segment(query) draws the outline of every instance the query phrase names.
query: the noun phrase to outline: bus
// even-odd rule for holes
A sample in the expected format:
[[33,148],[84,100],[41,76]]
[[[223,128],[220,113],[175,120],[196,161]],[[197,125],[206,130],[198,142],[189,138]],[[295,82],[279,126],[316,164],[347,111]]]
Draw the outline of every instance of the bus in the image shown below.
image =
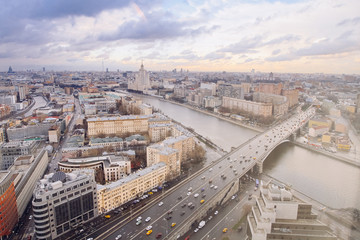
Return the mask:
[[255,181],[255,186],[258,187],[259,185],[259,180],[257,178]]

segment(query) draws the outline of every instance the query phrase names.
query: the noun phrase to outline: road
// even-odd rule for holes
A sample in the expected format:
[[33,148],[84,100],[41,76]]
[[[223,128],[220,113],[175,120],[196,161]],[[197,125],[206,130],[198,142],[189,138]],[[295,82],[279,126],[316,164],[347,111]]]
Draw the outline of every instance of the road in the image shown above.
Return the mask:
[[[122,235],[127,239],[155,239],[156,235],[160,233],[164,236],[172,233],[176,227],[184,223],[196,210],[202,207],[201,200],[207,201],[209,199],[214,197],[218,191],[238,178],[245,175],[256,163],[256,159],[260,159],[263,156],[268,154],[270,150],[276,147],[283,138],[289,135],[300,126],[304,125],[308,119],[312,116],[313,111],[296,115],[268,131],[258,135],[249,141],[239,147],[234,151],[218,160],[211,165],[201,170],[179,185],[176,190],[170,191],[161,201],[165,203],[161,206],[157,206],[160,200],[151,207],[145,210],[141,215],[143,219],[141,225],[136,225],[136,219],[139,215],[135,214],[126,221],[120,223],[115,227],[105,229],[99,229],[99,231],[88,236],[100,239],[115,239],[118,235]],[[151,226],[152,233],[148,236],[146,234],[146,228]],[[194,206],[194,210],[188,207],[189,202]],[[148,223],[144,221],[148,217],[152,217]],[[224,180],[221,175],[228,176]],[[168,214],[169,210],[174,213]],[[199,196],[195,197],[196,192]],[[191,187],[193,191],[189,191]],[[175,223],[173,227],[171,225]]]

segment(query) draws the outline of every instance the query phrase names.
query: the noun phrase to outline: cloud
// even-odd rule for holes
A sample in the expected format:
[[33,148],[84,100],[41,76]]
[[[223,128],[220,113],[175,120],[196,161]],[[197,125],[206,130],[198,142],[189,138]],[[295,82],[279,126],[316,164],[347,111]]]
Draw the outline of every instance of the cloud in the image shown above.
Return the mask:
[[295,42],[301,40],[301,37],[296,35],[290,34],[289,34],[276,38],[272,39],[264,43],[263,45],[273,45],[282,43],[287,42]]
[[354,17],[356,18],[345,19],[337,24],[339,26],[351,24],[352,25],[356,25],[360,23],[360,17]]
[[153,11],[153,12],[146,14],[146,21],[142,19],[131,20],[121,24],[115,32],[111,33],[104,34],[99,37],[99,41],[112,41],[122,39],[150,40],[174,38],[184,36],[195,36],[204,33],[209,33],[216,29],[218,26],[204,27],[206,26],[195,27],[191,27],[191,22],[177,20],[175,16],[171,12],[157,11]]
[[282,51],[279,49],[277,49],[273,51],[272,54],[273,55],[277,55]]

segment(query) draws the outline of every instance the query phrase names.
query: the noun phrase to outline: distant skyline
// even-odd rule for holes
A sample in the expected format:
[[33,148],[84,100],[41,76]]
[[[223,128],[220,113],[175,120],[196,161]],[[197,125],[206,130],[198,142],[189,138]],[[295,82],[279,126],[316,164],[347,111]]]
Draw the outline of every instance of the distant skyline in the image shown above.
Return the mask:
[[101,71],[104,65],[104,70],[115,71],[138,70],[143,59],[145,69],[154,71],[178,69],[188,69],[192,71],[215,71],[248,72],[252,69],[265,72],[330,73],[360,74],[360,0],[293,0],[221,0],[215,1],[187,0],[170,1],[152,0],[107,0],[103,1],[93,0],[18,0],[10,1],[0,0],[0,71],[7,71],[10,65],[15,72],[28,69],[41,70],[44,66],[46,70],[93,71]]

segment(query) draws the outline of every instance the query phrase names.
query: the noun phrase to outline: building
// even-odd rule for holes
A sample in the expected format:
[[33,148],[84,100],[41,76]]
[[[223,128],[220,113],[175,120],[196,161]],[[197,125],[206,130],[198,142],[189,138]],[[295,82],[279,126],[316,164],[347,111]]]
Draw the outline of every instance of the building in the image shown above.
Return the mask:
[[215,83],[202,83],[204,82],[200,83],[200,88],[205,89],[207,89],[211,91],[211,95],[213,96],[216,95],[216,87],[217,87]]
[[324,126],[330,129],[332,125],[332,121],[328,118],[319,117],[315,117],[315,118],[310,119],[308,123],[308,127],[310,128],[314,126]]
[[339,109],[335,108],[331,108],[329,111],[329,115],[333,117],[341,117],[341,113]]
[[105,112],[106,113],[110,113],[116,109],[116,101],[114,100],[104,100],[102,101],[97,101],[95,102],[95,106],[97,113]]
[[0,118],[2,118],[8,116],[11,112],[11,107],[9,105],[1,104],[0,105]]
[[217,92],[218,96],[222,97],[226,97],[240,99],[244,99],[244,92],[242,87],[238,85],[224,84],[220,84],[219,83]]
[[287,98],[289,102],[289,108],[293,107],[293,106],[298,104],[298,98],[299,94],[297,89],[282,89],[281,94],[282,95],[286,97],[287,97]]
[[356,112],[359,113],[360,113],[360,92],[358,95],[357,93],[356,106]]
[[6,170],[2,170],[0,173],[0,197],[1,195],[0,202],[0,237],[10,235],[12,232],[12,230],[18,221],[19,216],[18,214],[16,198],[14,183],[13,181],[14,177],[11,171]]
[[261,84],[260,82],[257,91],[258,92],[267,93],[272,94],[281,95],[283,85],[281,84],[283,83],[268,83],[262,82]]
[[0,144],[4,142],[5,142],[6,138],[5,140],[5,129],[1,127],[0,128]]
[[83,170],[70,173],[57,172],[49,174],[39,181],[34,191],[34,197],[32,202],[34,219],[35,221],[35,233],[37,239],[54,239],[72,230],[81,224],[90,220],[98,216],[97,197],[96,183],[94,179],[93,170]]
[[49,142],[52,143],[58,143],[60,139],[61,135],[60,131],[60,127],[55,125],[54,126],[50,128],[48,132],[49,138]]
[[1,163],[1,169],[4,170],[8,169],[11,165],[13,165],[15,158],[20,156],[23,155],[30,155],[34,153],[39,143],[38,141],[12,141],[4,143],[1,147],[0,146],[2,156]]
[[8,170],[12,172],[15,177],[14,180],[16,197],[17,201],[17,209],[19,216],[22,216],[30,201],[32,197],[33,191],[35,184],[43,175],[48,165],[48,155],[47,151],[43,148],[33,155],[21,156],[14,160],[14,165]]
[[144,193],[156,187],[161,186],[165,182],[166,170],[166,164],[161,162],[154,165],[138,171],[124,178],[106,185],[97,185],[98,207],[100,213],[107,212],[120,206],[123,204],[140,196]]
[[312,213],[312,205],[305,202],[295,197],[288,187],[270,181],[270,182],[264,185],[260,184],[260,197],[256,197],[256,204],[252,208],[250,212],[247,216],[247,234],[249,239],[256,240],[280,239],[299,240],[319,239],[326,240],[336,240],[337,238],[327,226],[318,220],[316,215]]
[[131,163],[127,157],[119,155],[109,155],[105,156],[101,156],[82,158],[67,159],[67,161],[62,161],[58,163],[58,167],[60,171],[62,171],[66,173],[82,169],[90,169],[94,170],[96,182],[102,183],[116,181],[123,178],[131,173]]
[[118,151],[123,149],[124,147],[124,141],[122,138],[116,137],[110,138],[112,137],[100,138],[95,138],[95,137],[90,139],[89,144],[91,146],[100,146],[113,147],[115,151],[116,150]]
[[153,124],[149,125],[149,134],[150,142],[155,143],[155,142],[159,142],[167,138],[168,137],[172,136],[171,133],[172,133],[171,128],[173,124],[169,123],[164,123],[166,124]]
[[271,103],[273,107],[273,111],[272,115],[276,117],[282,116],[283,115],[287,113],[289,108],[289,102],[287,98],[287,97],[279,95],[265,93],[259,92],[255,92],[253,95],[253,101],[258,102],[267,103]]
[[20,85],[16,86],[16,90],[18,91],[19,100],[22,101],[25,99],[26,99],[26,95],[30,94],[29,93],[29,89],[27,84],[18,84]]
[[310,130],[308,132],[310,137],[315,137],[313,138],[321,136],[325,133],[329,132],[329,127],[325,126],[315,126],[308,129]]
[[149,116],[145,115],[125,115],[127,116],[113,117],[103,117],[91,118],[87,119],[88,129],[88,137],[95,137],[101,135],[109,135],[114,134],[120,136],[131,133],[143,133],[148,132],[148,122]]
[[231,110],[238,111],[242,111],[258,116],[268,117],[272,116],[272,104],[270,103],[262,103],[243,100],[234,98],[224,97],[223,96],[223,101],[222,106]]
[[152,113],[152,106],[151,106],[148,104],[142,103],[144,104],[140,104],[138,107],[140,111],[140,115],[151,115]]
[[338,150],[346,151],[350,151],[351,147],[351,143],[349,138],[347,137],[341,136],[336,138],[336,146]]
[[346,121],[344,119],[340,118],[338,119],[336,119],[334,123],[334,129],[336,132],[343,133],[348,133],[348,125]]
[[144,66],[142,63],[138,73],[135,75],[135,79],[130,79],[128,82],[128,89],[131,90],[143,92],[146,92],[146,90],[151,88],[149,74],[144,68]]
[[203,99],[203,106],[206,108],[215,108],[221,106],[222,102],[219,97],[209,96],[205,96]]

